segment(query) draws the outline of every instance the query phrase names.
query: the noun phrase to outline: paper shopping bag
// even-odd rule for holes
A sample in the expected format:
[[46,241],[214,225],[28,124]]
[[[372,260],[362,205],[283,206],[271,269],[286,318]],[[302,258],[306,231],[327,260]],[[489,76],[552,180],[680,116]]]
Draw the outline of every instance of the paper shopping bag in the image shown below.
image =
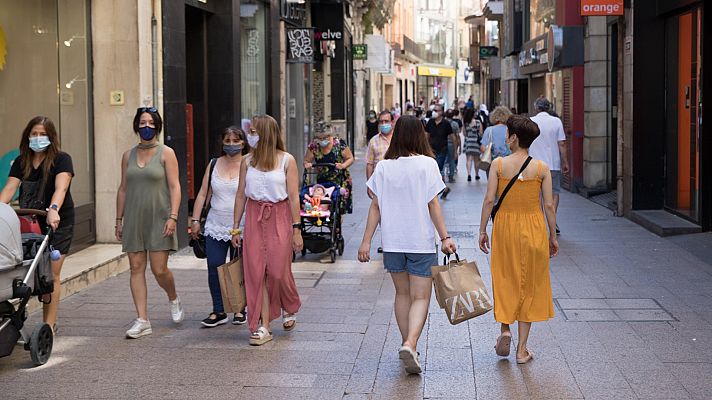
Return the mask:
[[244,282],[244,276],[241,256],[236,258],[222,265],[217,268],[225,313],[238,313],[243,311],[246,305],[246,296]]
[[449,321],[454,325],[486,313],[493,308],[491,299],[487,291],[478,269],[476,263],[458,260],[446,262],[446,265],[432,267],[433,281],[438,303],[445,311]]

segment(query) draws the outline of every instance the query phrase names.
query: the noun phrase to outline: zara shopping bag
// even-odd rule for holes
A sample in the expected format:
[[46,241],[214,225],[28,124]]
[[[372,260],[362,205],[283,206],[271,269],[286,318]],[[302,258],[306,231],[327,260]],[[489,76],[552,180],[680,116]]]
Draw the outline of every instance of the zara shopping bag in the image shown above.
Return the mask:
[[475,262],[461,261],[456,253],[456,260],[450,261],[447,256],[444,261],[445,265],[432,267],[433,282],[439,306],[444,309],[451,324],[455,325],[488,312],[493,308],[492,302]]
[[221,291],[224,307],[224,312],[229,313],[240,313],[245,309],[246,303],[246,296],[244,282],[244,275],[241,255],[238,249],[237,256],[230,261],[218,267],[218,273]]

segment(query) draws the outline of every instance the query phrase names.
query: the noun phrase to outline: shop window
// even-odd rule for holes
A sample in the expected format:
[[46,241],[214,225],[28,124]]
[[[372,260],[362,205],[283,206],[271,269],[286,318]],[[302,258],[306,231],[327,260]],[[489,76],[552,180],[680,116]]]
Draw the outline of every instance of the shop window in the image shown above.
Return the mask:
[[240,7],[241,46],[240,50],[241,58],[241,101],[242,107],[241,111],[243,118],[250,118],[255,115],[266,113],[268,83],[267,78],[267,66],[266,43],[267,39],[266,20],[267,13],[264,5],[257,1],[243,1]]
[[75,242],[93,241],[94,168],[92,135],[90,120],[89,72],[88,68],[87,15],[86,0],[27,0],[23,1],[4,1],[0,11],[0,133],[3,139],[0,143],[0,155],[2,162],[0,169],[0,185],[4,185],[7,178],[9,163],[17,152],[22,132],[27,122],[36,115],[45,115],[53,120],[59,132],[62,150],[70,154],[73,159],[75,174],[71,187],[72,197],[78,210],[75,228]]
[[531,39],[544,34],[548,31],[549,26],[555,23],[556,9],[556,0],[530,0],[530,34],[529,38]]

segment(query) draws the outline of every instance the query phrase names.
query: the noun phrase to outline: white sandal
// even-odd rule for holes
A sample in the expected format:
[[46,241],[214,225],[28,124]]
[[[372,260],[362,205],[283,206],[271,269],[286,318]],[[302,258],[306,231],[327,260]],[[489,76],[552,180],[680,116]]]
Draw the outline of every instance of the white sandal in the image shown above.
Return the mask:
[[[289,331],[293,330],[296,326],[296,314],[293,314],[289,315],[283,314],[282,319],[282,325],[285,331]],[[287,324],[290,322],[294,322],[294,323],[288,326]]]
[[249,344],[255,346],[259,346],[265,344],[273,339],[273,335],[264,327],[260,327],[253,333],[249,340]]

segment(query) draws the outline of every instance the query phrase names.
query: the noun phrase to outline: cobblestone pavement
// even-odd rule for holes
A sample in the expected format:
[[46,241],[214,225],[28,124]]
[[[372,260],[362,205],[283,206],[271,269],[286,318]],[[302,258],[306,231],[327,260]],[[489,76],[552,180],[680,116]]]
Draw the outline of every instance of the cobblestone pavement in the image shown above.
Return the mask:
[[[405,376],[398,359],[399,333],[392,314],[393,288],[374,250],[375,261],[365,265],[355,261],[368,205],[364,190],[362,158],[353,168],[356,192],[355,211],[345,219],[346,253],[334,264],[321,264],[317,255],[308,255],[293,265],[303,301],[296,331],[286,333],[275,320],[275,341],[261,347],[249,347],[247,327],[229,325],[203,330],[198,323],[211,310],[204,263],[180,252],[170,260],[187,314],[185,322],[175,327],[171,321],[167,301],[150,275],[150,313],[155,333],[139,340],[126,340],[123,336],[134,316],[126,273],[74,295],[61,304],[59,331],[50,363],[33,369],[28,354],[19,347],[11,357],[0,359],[0,399],[51,398],[122,399],[140,397],[175,399],[265,398],[270,399],[418,399],[423,398],[532,399],[707,399],[712,398],[712,266],[671,241],[656,236],[627,220],[612,216],[608,210],[576,195],[563,194],[560,208],[561,254],[550,265],[557,317],[545,323],[535,323],[529,343],[537,358],[529,364],[518,367],[513,358],[499,359],[492,348],[499,329],[491,313],[453,327],[434,303],[419,346],[426,370],[422,376]],[[486,283],[490,278],[488,258],[474,248],[485,181],[467,182],[462,170],[444,207],[449,230],[460,246],[460,257],[477,260]]]

